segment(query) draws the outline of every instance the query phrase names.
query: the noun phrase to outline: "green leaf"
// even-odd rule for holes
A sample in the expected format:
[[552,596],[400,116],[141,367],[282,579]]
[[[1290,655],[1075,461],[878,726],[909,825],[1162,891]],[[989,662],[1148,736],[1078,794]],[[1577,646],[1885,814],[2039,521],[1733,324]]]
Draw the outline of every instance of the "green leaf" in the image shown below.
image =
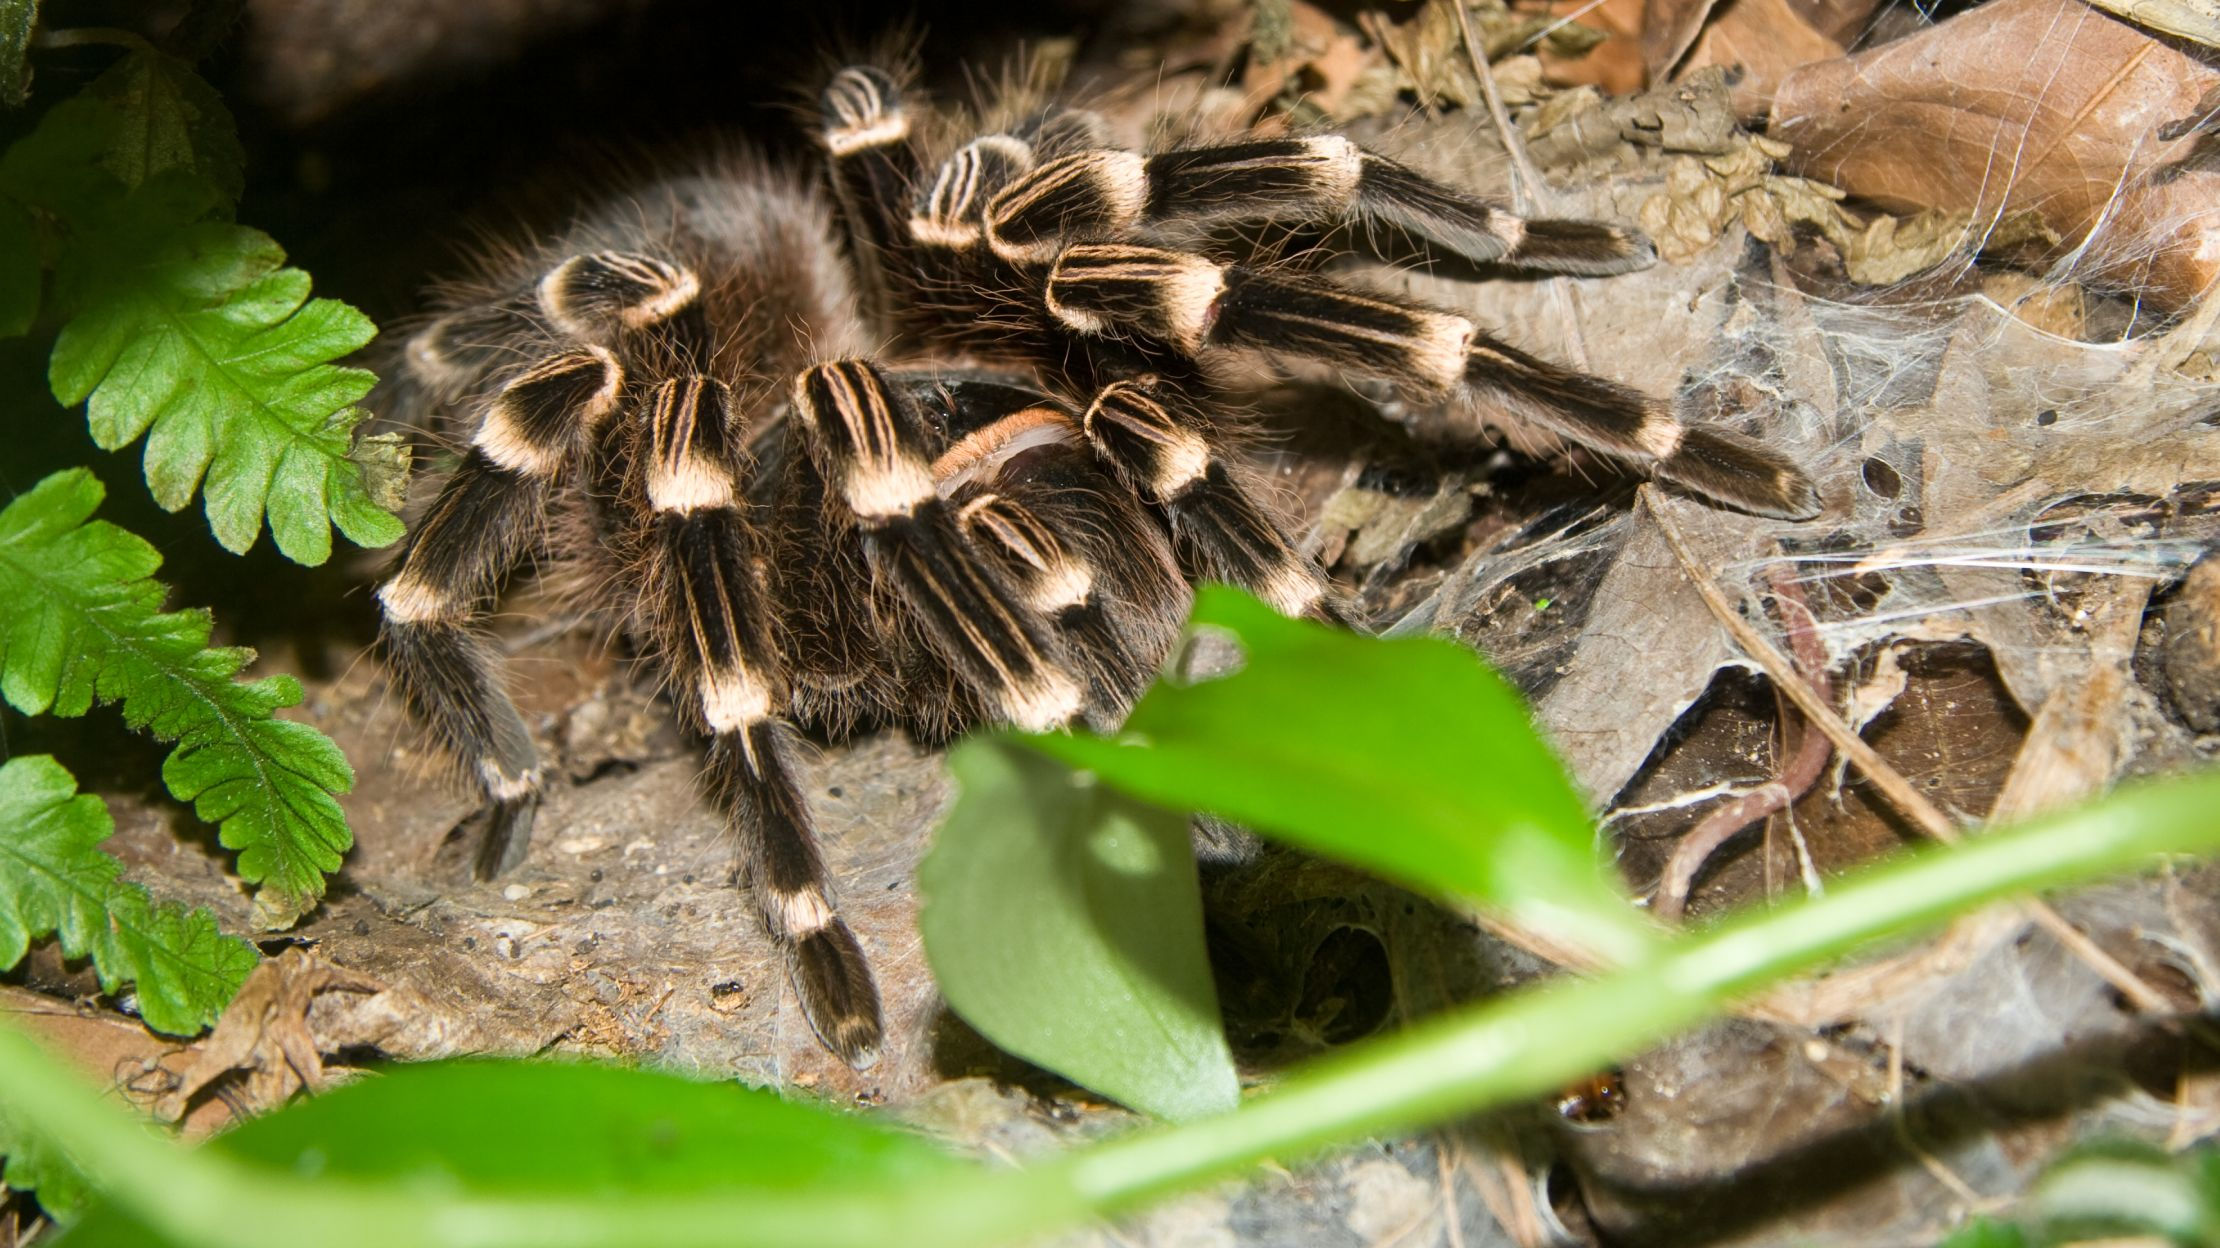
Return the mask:
[[100,162],[128,188],[135,189],[152,177],[170,169],[188,169],[220,191],[226,201],[236,201],[244,185],[244,154],[232,120],[218,93],[182,63],[152,48],[133,49],[91,84],[83,94],[110,106],[116,121]]
[[0,0],[0,106],[12,108],[21,106],[27,97],[30,84],[28,57],[29,42],[37,23],[38,0]]
[[81,715],[97,702],[120,702],[128,725],[177,744],[162,769],[169,791],[219,828],[222,844],[239,851],[238,874],[284,904],[258,899],[266,910],[297,916],[322,895],[324,876],[337,869],[352,839],[335,796],[350,789],[354,775],[335,744],[311,727],[275,718],[272,712],[301,700],[299,684],[284,675],[243,683],[236,677],[252,653],[240,648],[209,648],[210,620],[205,611],[161,612],[165,588],[151,578],[161,559],[145,541],[91,516],[104,493],[90,472],[73,468],[50,476],[0,511],[0,697],[25,714]]
[[370,498],[362,467],[351,458],[354,428],[365,415],[353,406],[376,381],[370,373],[328,363],[367,344],[376,331],[363,315],[337,300],[308,299],[309,277],[283,265],[284,253],[266,234],[212,221],[183,229],[146,262],[92,278],[81,310],[59,335],[49,370],[53,392],[67,406],[86,400],[93,437],[105,449],[117,449],[145,434],[144,473],[155,499],[168,510],[180,509],[202,490],[211,529],[225,548],[241,554],[253,545],[266,518],[279,550],[298,563],[319,564],[330,554],[330,524],[361,546],[382,546],[399,538],[403,525]]
[[1229,1110],[1239,1096],[1204,947],[1201,906],[1186,816],[1127,798],[1052,762],[999,741],[982,739],[960,746],[948,759],[961,791],[918,872],[921,933],[939,985],[956,1012],[997,1046],[1134,1108],[1176,1121]]
[[2100,1140],[2078,1147],[2072,1155],[2050,1167],[2032,1187],[2020,1220],[2032,1223],[2043,1243],[2149,1240],[2202,1245],[2220,1242],[2220,1201],[2216,1201],[2205,1156],[2174,1156],[2155,1146],[2127,1140]]
[[2011,1225],[1986,1218],[1978,1218],[1960,1228],[1940,1244],[1937,1248],[2029,1248],[2029,1242],[2021,1231]]
[[0,191],[54,215],[79,235],[97,231],[115,220],[120,204],[152,185],[190,183],[207,189],[192,216],[214,211],[227,213],[243,187],[244,157],[230,118],[216,93],[182,64],[148,47],[128,52],[84,90],[46,110],[33,132],[11,146],[0,161]]
[[1232,633],[1244,656],[1237,673],[1189,685],[1160,682],[1141,699],[1119,735],[1028,736],[1024,743],[1151,801],[1220,814],[1454,902],[1499,906],[1516,920],[1623,961],[1644,957],[1654,941],[1606,876],[1595,851],[1591,820],[1561,766],[1537,733],[1517,693],[1467,649],[1446,640],[1377,641],[1282,616],[1240,590],[1209,586],[1198,595],[1191,625]]
[[[867,1205],[893,1187],[930,1188],[977,1172],[917,1138],[879,1128],[860,1117],[782,1100],[771,1093],[638,1070],[564,1063],[458,1061],[398,1067],[243,1125],[216,1138],[209,1146],[232,1158],[319,1179],[399,1180],[441,1198],[678,1199],[711,1191],[727,1198],[748,1193],[823,1200],[832,1219],[839,1205]],[[73,1248],[151,1248],[164,1242],[150,1229],[104,1206],[83,1220],[63,1242]],[[737,1222],[731,1229],[732,1243],[764,1242]]]
[[104,990],[113,993],[126,983],[135,984],[141,1018],[155,1030],[181,1035],[193,1034],[213,1022],[259,959],[252,945],[220,933],[210,911],[154,902],[144,888],[121,881],[121,864],[97,848],[114,827],[99,799],[77,794],[74,778],[49,756],[15,758],[0,766],[0,933],[0,967],[13,967],[26,954],[30,940],[58,934],[65,955],[92,959]]
[[[2155,855],[2220,852],[2220,772],[2127,787],[2095,804],[1943,849],[1911,853],[1835,882],[1825,895],[1758,909],[1670,941],[1651,963],[1547,982],[1434,1015],[1305,1065],[1231,1113],[1194,1124],[1132,1131],[1006,1170],[893,1159],[824,1118],[800,1106],[791,1124],[756,1095],[739,1094],[709,1121],[732,1128],[731,1162],[688,1167],[708,1179],[690,1190],[633,1177],[694,1138],[693,1118],[673,1119],[672,1131],[615,1115],[655,1111],[658,1096],[519,1076],[504,1099],[480,1100],[467,1073],[387,1111],[334,1114],[326,1130],[295,1131],[288,1121],[327,1103],[312,1102],[193,1150],[157,1136],[0,1019],[0,1103],[23,1130],[67,1152],[105,1197],[166,1235],[130,1235],[112,1220],[73,1245],[163,1244],[204,1248],[631,1248],[743,1248],[750,1245],[808,1245],[812,1248],[969,1248],[1027,1241],[1173,1193],[1222,1181],[1271,1159],[1284,1164],[1369,1135],[1403,1132],[1531,1098],[1724,1011],[1772,981],[1817,967],[1866,942],[1931,928],[1974,906],[2152,863]],[[376,1096],[371,1082],[326,1097]],[[226,1151],[258,1139],[254,1161]],[[634,1170],[601,1158],[613,1144]]]

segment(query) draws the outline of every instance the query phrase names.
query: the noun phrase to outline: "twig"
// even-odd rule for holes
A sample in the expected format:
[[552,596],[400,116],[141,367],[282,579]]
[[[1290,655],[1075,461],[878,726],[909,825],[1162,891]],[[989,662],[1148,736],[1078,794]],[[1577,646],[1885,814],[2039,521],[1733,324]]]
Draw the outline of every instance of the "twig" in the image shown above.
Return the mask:
[[1645,485],[1640,492],[1644,504],[1690,581],[1715,618],[1741,648],[1819,732],[1857,768],[1884,798],[1926,835],[1947,844],[1957,842],[1960,834],[1947,816],[1853,731],[1796,671],[1794,665],[1741,616],[1689,549],[1684,536],[1655,502],[1654,486]]
[[1450,6],[1456,14],[1463,42],[1491,117],[1500,134],[1512,164],[1512,194],[1514,207],[1522,216],[1544,208],[1543,197],[1547,189],[1525,151],[1523,142],[1511,122],[1491,73],[1488,61],[1476,37],[1463,3],[1459,0]]
[[1914,1137],[1905,1109],[1902,1039],[1903,1021],[1900,1015],[1892,1024],[1888,1044],[1887,1072],[1888,1082],[1888,1102],[1886,1112],[1897,1140],[1939,1184],[1951,1192],[1961,1204],[1972,1210],[1988,1208],[1996,1203],[1982,1195],[1939,1158],[1935,1156]]
[[1459,1151],[1457,1143],[1452,1135],[1447,1131],[1438,1133],[1437,1152],[1438,1179],[1442,1192],[1443,1218],[1449,1248],[1466,1248],[1461,1222],[1456,1186],[1456,1166],[1451,1155]]
[[[1951,820],[1843,721],[1787,658],[1738,613],[1689,548],[1683,535],[1657,504],[1654,486],[1642,486],[1641,500],[1709,611],[1740,647],[1805,716],[1808,724],[1823,733],[1885,800],[1924,834],[1944,844],[1957,844],[1963,837]],[[2020,902],[2026,914],[2139,1009],[2159,1016],[2176,1012],[2169,1000],[2037,898]]]
[[[1806,719],[1800,722],[1796,753],[1782,766],[1779,777],[1712,811],[1679,840],[1652,901],[1652,911],[1667,923],[1679,922],[1697,872],[1721,846],[1748,827],[1793,804],[1818,781],[1833,753],[1827,738]],[[1832,693],[1826,673],[1826,657],[1816,635],[1816,622],[1798,587],[1784,576],[1774,576],[1772,586],[1785,615],[1791,607],[1798,618],[1785,620],[1797,671],[1811,683],[1820,699],[1831,701]]]

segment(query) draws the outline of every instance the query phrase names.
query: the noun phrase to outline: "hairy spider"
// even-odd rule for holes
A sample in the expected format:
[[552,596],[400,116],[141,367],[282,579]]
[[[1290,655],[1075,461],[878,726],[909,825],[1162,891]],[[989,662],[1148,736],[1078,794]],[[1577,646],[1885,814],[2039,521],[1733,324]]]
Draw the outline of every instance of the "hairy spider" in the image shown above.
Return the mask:
[[706,738],[706,787],[737,833],[766,926],[786,950],[803,1012],[827,1046],[858,1067],[876,1057],[883,1023],[864,951],[836,910],[797,777],[798,726],[838,737],[865,723],[898,723],[931,740],[985,721],[1047,731],[1076,719],[1115,725],[1172,644],[1194,579],[1248,585],[1287,613],[1339,616],[1333,589],[1259,498],[1234,441],[1241,357],[1306,361],[1547,430],[1752,512],[1796,516],[1816,510],[1812,485],[1792,463],[1743,437],[1683,422],[1665,402],[1510,348],[1461,316],[1242,255],[1203,227],[1294,222],[1385,231],[1464,260],[1593,276],[1651,264],[1647,240],[1605,223],[1524,219],[1329,133],[1143,152],[1108,145],[1100,118],[1070,107],[1027,107],[992,132],[941,136],[888,68],[840,70],[821,94],[819,128],[832,194],[751,158],[728,156],[626,195],[456,298],[406,348],[414,415],[457,413],[470,442],[378,593],[390,670],[412,711],[474,778],[493,811],[474,869],[490,879],[524,855],[543,771],[491,653],[473,632],[499,578],[528,554],[578,562],[597,606],[657,665],[691,730]]

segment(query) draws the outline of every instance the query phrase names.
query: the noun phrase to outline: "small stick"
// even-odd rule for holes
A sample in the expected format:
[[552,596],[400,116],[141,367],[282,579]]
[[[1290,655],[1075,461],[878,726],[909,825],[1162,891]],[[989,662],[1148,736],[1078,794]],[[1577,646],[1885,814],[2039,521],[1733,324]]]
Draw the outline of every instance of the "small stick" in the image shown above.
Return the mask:
[[[1697,872],[1722,845],[1751,825],[1789,807],[1818,781],[1833,753],[1828,739],[1807,720],[1801,720],[1796,752],[1781,769],[1779,777],[1712,811],[1682,838],[1671,857],[1652,903],[1652,911],[1669,924],[1679,922]],[[1782,608],[1794,607],[1797,619],[1787,622],[1796,670],[1811,682],[1820,699],[1831,701],[1832,693],[1826,671],[1826,657],[1815,632],[1816,622],[1798,587],[1784,576],[1774,575],[1771,583]]]
[[[1543,214],[1550,210],[1550,190],[1529,158],[1522,139],[1512,123],[1462,1],[1453,4],[1464,45],[1493,122],[1497,129],[1512,164],[1511,189],[1514,209],[1522,216]],[[1587,372],[1591,367],[1577,296],[1569,279],[1560,275],[1547,280],[1549,294],[1568,325],[1571,362]]]
[[1817,730],[1831,742],[1891,804],[1926,835],[1947,844],[1957,843],[1961,836],[1948,817],[1852,730],[1796,671],[1794,665],[1741,616],[1694,556],[1680,531],[1654,502],[1654,486],[1642,486],[1642,500],[1690,581],[1720,625]]
[[1451,6],[1456,14],[1463,42],[1492,119],[1501,136],[1513,166],[1512,191],[1514,208],[1522,215],[1545,208],[1543,197],[1546,187],[1527,155],[1521,138],[1513,127],[1463,4],[1457,2]]
[[[1717,621],[1806,718],[1808,724],[1822,732],[1880,794],[1923,833],[1944,844],[1957,844],[1963,837],[1947,816],[1841,719],[1785,657],[1736,611],[1690,550],[1683,535],[1655,502],[1653,485],[1643,485],[1639,496],[1689,579]],[[2142,1011],[2163,1016],[2175,1010],[2163,995],[2097,945],[2038,898],[2020,902],[2026,914]]]

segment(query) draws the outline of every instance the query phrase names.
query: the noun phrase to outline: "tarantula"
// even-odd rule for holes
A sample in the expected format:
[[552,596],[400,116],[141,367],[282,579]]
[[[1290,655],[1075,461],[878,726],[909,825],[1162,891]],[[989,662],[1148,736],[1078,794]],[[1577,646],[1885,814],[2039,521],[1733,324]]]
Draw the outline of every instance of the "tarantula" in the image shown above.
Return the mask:
[[1654,260],[1640,234],[1592,221],[1526,220],[1332,134],[1234,141],[1145,153],[1108,144],[1100,118],[1072,107],[1032,107],[993,132],[941,135],[890,68],[843,68],[821,93],[818,130],[830,186],[736,155],[627,195],[460,295],[405,348],[414,406],[458,415],[467,446],[377,594],[391,675],[414,714],[475,780],[492,812],[474,867],[490,879],[524,856],[543,770],[490,651],[473,633],[499,578],[529,554],[576,562],[598,608],[653,662],[706,753],[706,789],[737,832],[763,920],[785,949],[804,1013],[827,1046],[859,1068],[875,1059],[883,1024],[864,950],[836,910],[797,775],[798,729],[838,736],[867,723],[895,723],[933,740],[975,723],[1115,725],[1173,643],[1194,579],[1241,583],[1288,613],[1338,618],[1336,594],[1259,497],[1237,446],[1238,358],[1307,360],[1430,402],[1470,402],[1755,512],[1796,517],[1817,510],[1812,485],[1794,464],[1744,437],[1683,422],[1665,402],[1514,350],[1464,317],[1234,252],[1209,227],[1278,224],[1379,227],[1468,261],[1587,276],[1627,272]]

